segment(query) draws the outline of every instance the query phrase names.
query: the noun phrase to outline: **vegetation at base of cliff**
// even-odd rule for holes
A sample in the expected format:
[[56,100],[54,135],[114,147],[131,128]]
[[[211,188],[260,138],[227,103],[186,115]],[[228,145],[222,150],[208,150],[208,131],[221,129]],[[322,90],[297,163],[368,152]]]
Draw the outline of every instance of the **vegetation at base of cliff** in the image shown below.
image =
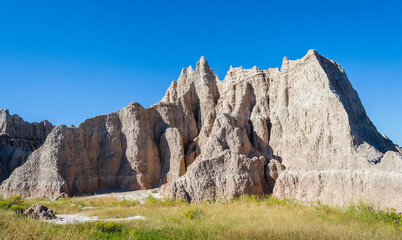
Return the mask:
[[0,199],[0,206],[9,206],[10,202],[18,206],[27,207],[35,203],[47,206],[57,213],[78,213],[101,218],[121,218],[138,215],[144,216],[146,220],[134,220],[126,222],[108,221],[89,222],[80,224],[60,225],[27,218],[13,212],[10,207],[0,207],[0,239],[402,239],[402,218],[392,209],[381,211],[377,210],[370,206],[361,203],[342,208],[325,205],[318,201],[304,206],[294,199],[281,199],[274,197],[261,198],[254,196],[243,196],[233,199],[222,199],[194,204],[189,204],[184,201],[173,201],[166,199],[157,199],[150,196],[142,202],[112,198],[67,198],[56,201],[51,201],[47,199],[23,199],[14,195],[12,199]]
[[17,214],[18,215],[22,215],[22,214],[26,209],[26,207],[22,205],[23,203],[23,199],[18,195],[14,195],[7,199],[3,199],[3,195],[0,195],[0,209],[6,210],[10,210]]

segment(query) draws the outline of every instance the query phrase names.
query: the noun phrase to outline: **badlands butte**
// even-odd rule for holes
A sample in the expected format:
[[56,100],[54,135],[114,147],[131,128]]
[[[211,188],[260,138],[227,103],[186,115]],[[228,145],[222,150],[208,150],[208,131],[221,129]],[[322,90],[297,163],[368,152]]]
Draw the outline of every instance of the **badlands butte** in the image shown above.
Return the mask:
[[278,197],[295,198],[304,201],[320,200],[324,203],[342,205],[357,201],[362,201],[381,208],[392,207],[402,211],[402,160],[401,149],[390,140],[379,133],[368,117],[357,94],[340,65],[311,50],[303,58],[293,61],[284,58],[281,69],[275,68],[264,70],[255,67],[251,69],[230,68],[224,80],[220,81],[203,57],[198,62],[194,71],[191,66],[182,70],[179,79],[171,84],[162,100],[146,109],[137,103],[131,103],[126,107],[116,112],[88,119],[77,127],[55,126],[46,121],[39,123],[27,123],[15,115],[11,116],[7,110],[0,111],[0,191],[7,197],[13,194],[18,194],[24,197],[45,197],[55,199],[62,195],[77,196],[103,192],[136,190],[161,187],[161,195],[170,198],[198,202],[203,200],[237,196],[244,194],[261,195],[272,193]]

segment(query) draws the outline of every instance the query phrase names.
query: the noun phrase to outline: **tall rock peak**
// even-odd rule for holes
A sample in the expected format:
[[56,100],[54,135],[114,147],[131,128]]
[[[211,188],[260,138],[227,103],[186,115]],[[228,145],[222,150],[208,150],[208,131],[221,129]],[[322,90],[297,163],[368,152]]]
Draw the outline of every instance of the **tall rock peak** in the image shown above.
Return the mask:
[[0,114],[9,114],[9,110],[7,109],[0,109]]
[[330,60],[326,58],[320,54],[315,50],[314,49],[310,49],[307,53],[301,60],[310,58],[312,57],[317,61],[321,63],[324,61],[332,62],[331,63],[332,65],[337,66],[339,65],[337,64],[332,60]]
[[281,72],[283,72],[287,71],[287,70],[289,66],[289,61],[287,57],[285,56],[283,59],[281,68]]
[[204,73],[212,73],[212,70],[209,65],[206,59],[202,56],[201,56],[200,60],[197,62],[196,67],[196,72],[201,73],[201,72]]
[[193,73],[194,71],[191,65],[189,67],[188,65],[187,71]]
[[309,50],[308,51],[306,55],[308,56],[309,55],[317,55],[318,54],[319,55],[317,51],[313,49],[311,49]]
[[[5,123],[6,122],[8,117],[10,116],[9,111],[8,109],[0,109],[0,124],[3,123]],[[1,131],[0,133],[1,135]]]

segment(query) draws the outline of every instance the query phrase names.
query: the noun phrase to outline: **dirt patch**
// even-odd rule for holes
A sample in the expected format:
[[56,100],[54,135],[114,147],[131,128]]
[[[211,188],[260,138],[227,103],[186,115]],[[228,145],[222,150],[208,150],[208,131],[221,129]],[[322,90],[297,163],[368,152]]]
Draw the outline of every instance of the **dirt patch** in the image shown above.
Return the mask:
[[145,220],[145,216],[133,216],[125,218],[116,218],[104,219],[100,219],[96,216],[91,217],[83,215],[77,214],[57,214],[57,219],[49,220],[43,220],[43,221],[52,223],[57,224],[70,224],[81,223],[97,221],[122,221],[141,220]]

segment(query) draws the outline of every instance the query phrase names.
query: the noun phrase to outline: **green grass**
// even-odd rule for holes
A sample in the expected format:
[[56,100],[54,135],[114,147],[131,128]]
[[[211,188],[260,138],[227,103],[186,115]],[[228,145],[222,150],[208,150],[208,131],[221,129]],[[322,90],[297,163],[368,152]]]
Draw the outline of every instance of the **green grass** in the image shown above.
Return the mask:
[[261,198],[253,196],[244,196],[234,199],[223,199],[195,204],[189,204],[183,201],[160,200],[149,196],[142,205],[138,201],[122,200],[111,198],[69,198],[53,201],[46,199],[19,199],[18,206],[28,207],[36,202],[49,207],[57,213],[80,213],[101,218],[121,218],[136,215],[146,216],[146,220],[135,220],[128,222],[94,222],[82,224],[62,225],[56,225],[19,216],[8,208],[0,209],[0,239],[402,239],[402,219],[394,210],[380,211],[362,203],[343,208],[333,207],[323,204],[318,201],[305,206],[293,199],[281,199],[274,197]]

